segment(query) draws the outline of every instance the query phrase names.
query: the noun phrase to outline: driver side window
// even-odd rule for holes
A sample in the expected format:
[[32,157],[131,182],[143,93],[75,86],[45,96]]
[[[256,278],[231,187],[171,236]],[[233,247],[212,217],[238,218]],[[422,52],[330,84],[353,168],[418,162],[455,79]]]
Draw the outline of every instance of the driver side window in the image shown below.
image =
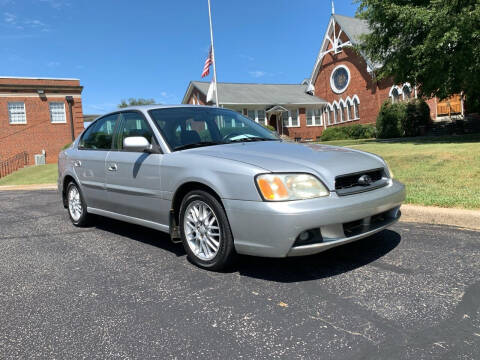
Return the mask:
[[86,150],[110,150],[112,145],[113,134],[118,117],[118,114],[113,114],[98,120],[88,128],[80,140],[78,148]]

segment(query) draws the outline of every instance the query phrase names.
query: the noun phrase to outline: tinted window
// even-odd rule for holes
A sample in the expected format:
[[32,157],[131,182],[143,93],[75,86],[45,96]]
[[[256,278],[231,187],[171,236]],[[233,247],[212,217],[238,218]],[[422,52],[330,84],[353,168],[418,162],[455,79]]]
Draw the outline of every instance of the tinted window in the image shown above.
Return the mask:
[[154,134],[150,126],[147,121],[143,116],[143,115],[137,112],[127,112],[121,114],[123,120],[120,127],[118,131],[118,137],[116,141],[115,148],[120,150],[123,149],[123,140],[128,137],[138,137],[138,136],[146,138],[150,144],[156,143],[154,138]]
[[190,144],[194,144],[203,142],[228,143],[234,141],[250,140],[255,139],[274,140],[278,140],[277,136],[260,125],[238,113],[227,109],[201,107],[183,108],[171,108],[151,110],[149,113],[168,144],[173,150]]
[[80,140],[79,144],[79,148],[84,149],[91,149],[93,150],[102,149],[104,150],[111,149],[112,144],[113,134],[116,122],[118,118],[118,114],[113,114],[100,119],[90,126],[86,131]]

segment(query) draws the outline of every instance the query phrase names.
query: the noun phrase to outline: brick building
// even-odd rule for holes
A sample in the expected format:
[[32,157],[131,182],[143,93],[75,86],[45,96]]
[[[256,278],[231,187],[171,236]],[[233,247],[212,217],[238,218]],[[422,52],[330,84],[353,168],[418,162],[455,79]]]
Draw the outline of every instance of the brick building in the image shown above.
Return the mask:
[[[373,72],[382,64],[375,64],[353,48],[361,40],[361,35],[369,32],[368,24],[364,20],[340,15],[332,14],[310,77],[297,85],[259,84],[234,84],[218,83],[219,105],[239,111],[255,120],[274,126],[279,133],[288,135],[297,140],[315,140],[329,126],[342,126],[355,123],[375,123],[380,107],[386,100],[394,102],[406,101],[417,96],[416,88],[410,84],[395,84],[389,80],[378,81]],[[457,96],[441,103],[436,98],[427,100],[431,111],[431,117],[435,120],[452,115],[463,116],[463,101]],[[190,82],[182,103],[197,104],[206,104],[206,96],[208,89],[208,83],[200,82]],[[292,102],[286,102],[283,96],[288,90],[296,99]],[[303,97],[297,94],[304,92]]]
[[28,164],[34,164],[34,154],[42,154],[44,150],[47,163],[53,163],[57,161],[59,151],[83,130],[83,121],[81,93],[83,89],[78,79],[21,78],[17,77],[0,77],[0,163],[25,151],[28,155]]

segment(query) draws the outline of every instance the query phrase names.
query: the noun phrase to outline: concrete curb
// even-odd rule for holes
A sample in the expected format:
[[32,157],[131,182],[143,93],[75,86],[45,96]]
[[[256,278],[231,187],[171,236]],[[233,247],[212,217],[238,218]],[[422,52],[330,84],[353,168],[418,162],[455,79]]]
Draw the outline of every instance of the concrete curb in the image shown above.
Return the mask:
[[452,208],[429,207],[407,204],[401,206],[402,216],[400,220],[402,222],[411,222],[431,224],[456,226],[467,229],[480,230],[480,211],[476,210],[471,210]]
[[29,190],[56,190],[57,188],[57,184],[33,184],[31,185],[14,185],[0,186],[0,191],[17,191],[24,190],[22,191]]

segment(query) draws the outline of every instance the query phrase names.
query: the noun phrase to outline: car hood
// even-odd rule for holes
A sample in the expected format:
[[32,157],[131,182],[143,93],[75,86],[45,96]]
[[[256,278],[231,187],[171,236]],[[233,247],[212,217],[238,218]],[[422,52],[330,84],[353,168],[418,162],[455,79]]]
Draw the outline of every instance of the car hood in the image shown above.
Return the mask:
[[315,174],[324,181],[327,186],[333,190],[336,176],[380,168],[384,168],[384,163],[379,156],[355,150],[341,147],[313,144],[306,145],[287,142],[271,141],[258,142],[231,144],[199,148],[190,150],[202,155],[233,160],[253,165],[264,169],[268,172],[303,172]]

